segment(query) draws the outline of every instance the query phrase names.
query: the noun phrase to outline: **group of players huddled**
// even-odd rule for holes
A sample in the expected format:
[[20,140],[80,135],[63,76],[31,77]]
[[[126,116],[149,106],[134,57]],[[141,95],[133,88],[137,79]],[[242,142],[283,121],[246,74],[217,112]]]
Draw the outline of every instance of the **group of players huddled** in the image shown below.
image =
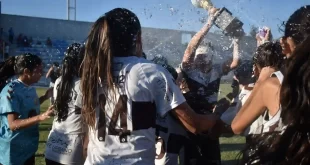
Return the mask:
[[[45,159],[47,165],[175,165],[221,165],[221,158],[219,136],[230,136],[238,133],[246,136],[246,146],[240,164],[310,164],[309,126],[307,120],[310,116],[308,73],[310,51],[307,45],[310,41],[310,6],[304,6],[293,13],[286,23],[283,37],[278,41],[272,41],[270,29],[267,29],[266,38],[258,38],[258,46],[251,61],[240,60],[239,41],[243,38],[237,37],[232,38],[233,46],[232,58],[221,64],[214,64],[213,59],[217,54],[211,43],[204,40],[205,35],[209,32],[217,15],[217,10],[210,11],[207,23],[193,36],[186,49],[180,67],[176,69],[170,66],[164,56],[157,56],[152,60],[147,60],[142,48],[141,27],[139,20],[135,14],[125,8],[116,8],[104,14],[92,26],[85,45],[75,43],[69,46],[62,63],[60,77],[55,81],[54,88],[46,91],[45,95],[38,98],[35,87],[30,86],[39,81],[43,73],[44,66],[39,56],[28,54],[10,57],[0,65],[0,165],[35,165],[35,156],[39,143],[39,123],[53,117],[53,125],[46,142]],[[221,77],[234,70],[233,92],[228,94],[226,99],[218,100]],[[54,101],[48,109],[40,114],[40,104],[52,97]],[[7,81],[16,75],[17,79]]]

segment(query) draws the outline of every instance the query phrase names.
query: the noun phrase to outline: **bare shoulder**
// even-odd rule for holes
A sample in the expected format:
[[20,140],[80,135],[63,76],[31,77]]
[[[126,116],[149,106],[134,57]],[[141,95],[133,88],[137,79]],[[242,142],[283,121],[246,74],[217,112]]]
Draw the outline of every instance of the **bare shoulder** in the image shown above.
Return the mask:
[[276,114],[279,108],[279,97],[281,85],[278,79],[274,77],[271,77],[264,81],[263,88],[263,100],[265,105],[269,111],[269,112],[272,116]]
[[271,77],[262,82],[255,84],[255,90],[253,91],[256,91],[260,93],[264,93],[268,92],[267,93],[278,90],[281,85],[278,79],[273,77]]
[[262,87],[263,85],[263,90],[266,91],[271,91],[269,90],[274,91],[278,91],[281,86],[280,81],[275,77],[271,77],[269,78],[263,82]]

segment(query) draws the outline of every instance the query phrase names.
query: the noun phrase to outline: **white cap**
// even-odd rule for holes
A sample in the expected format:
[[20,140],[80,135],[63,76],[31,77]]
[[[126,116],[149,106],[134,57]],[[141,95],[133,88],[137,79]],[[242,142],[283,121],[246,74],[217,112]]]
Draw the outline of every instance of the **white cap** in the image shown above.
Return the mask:
[[209,49],[209,47],[204,45],[205,46],[200,46],[196,49],[195,56],[199,55],[200,54],[207,54]]

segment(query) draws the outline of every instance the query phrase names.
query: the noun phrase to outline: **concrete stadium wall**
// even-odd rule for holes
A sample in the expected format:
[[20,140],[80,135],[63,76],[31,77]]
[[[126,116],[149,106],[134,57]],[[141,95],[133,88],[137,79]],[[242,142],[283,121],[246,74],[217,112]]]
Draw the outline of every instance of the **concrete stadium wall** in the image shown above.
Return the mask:
[[[1,14],[0,24],[4,31],[4,32],[8,32],[9,28],[12,27],[14,32],[15,38],[21,33],[29,37],[37,38],[44,39],[50,37],[53,39],[74,40],[80,42],[85,40],[93,23],[89,22],[73,21],[44,18],[13,15]],[[149,57],[150,58],[157,54],[161,54],[169,58],[177,55],[181,56],[186,48],[181,44],[182,31],[150,28],[143,28],[142,30],[144,46],[144,50]],[[177,62],[179,62],[181,58],[179,56]],[[176,62],[176,60],[172,57],[172,61]],[[194,33],[192,32],[185,32],[188,33]]]
[[6,33],[12,26],[16,37],[21,33],[29,36],[41,38],[45,38],[49,37],[57,39],[73,40],[84,40],[86,37],[92,24],[93,23],[87,22],[73,21],[53,19],[33,17],[22,16],[2,14],[1,17],[1,26]]
[[[0,20],[0,24],[5,33],[12,26],[16,37],[21,33],[30,37],[44,39],[51,37],[52,39],[73,40],[81,42],[85,40],[93,23],[89,22],[73,21],[53,19],[22,16],[1,14]],[[192,36],[196,33],[186,31],[162,29],[150,28],[142,28],[143,49],[149,59],[152,59],[156,55],[160,54],[168,59],[169,63],[174,67],[177,67],[180,63],[187,45],[182,39],[182,34],[189,34]],[[227,58],[232,56],[232,49],[227,49],[231,43],[228,37],[210,32],[205,38],[205,40],[210,41],[217,51],[217,55],[214,59],[215,63],[220,63],[228,59]],[[256,41],[249,37],[244,37],[240,45],[242,50],[241,54],[243,59],[250,59],[256,47]]]
[[[4,32],[7,32],[10,27],[13,27],[14,32],[16,37],[21,33],[25,35],[43,39],[50,37],[54,39],[73,40],[80,41],[80,42],[85,40],[93,23],[89,22],[73,21],[53,19],[33,17],[21,16],[13,15],[1,14],[0,22]],[[182,31],[176,30],[161,29],[151,28],[143,28],[142,30],[143,44],[144,50],[147,55],[151,58],[156,54],[160,54],[167,57],[169,61],[180,61],[182,55],[183,55],[186,45],[182,44],[182,33],[190,34],[193,36],[195,32]],[[220,55],[224,58],[226,54],[230,54],[231,50],[227,51],[222,49],[225,47],[228,47],[231,42],[228,37],[218,34],[210,33],[206,36],[206,40],[211,41]],[[245,37],[242,42],[241,47],[245,55],[243,56],[247,56],[251,55],[256,46],[255,40],[254,40],[249,37]]]

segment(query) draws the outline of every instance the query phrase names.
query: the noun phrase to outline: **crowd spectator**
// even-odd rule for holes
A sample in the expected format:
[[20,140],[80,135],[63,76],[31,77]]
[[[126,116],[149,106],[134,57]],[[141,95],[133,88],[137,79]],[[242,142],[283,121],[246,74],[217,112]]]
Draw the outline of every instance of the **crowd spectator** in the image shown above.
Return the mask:
[[46,45],[49,47],[52,47],[52,42],[49,36],[46,41]]
[[4,53],[4,59],[7,59],[9,56],[10,46],[9,48],[9,43],[5,42]]
[[3,40],[0,40],[0,53],[1,57],[0,55],[2,61],[4,58],[3,54],[4,56],[4,44],[5,44]]
[[23,39],[23,46],[25,47],[29,47],[29,41],[27,36],[24,36]]
[[3,30],[3,28],[1,28],[0,31],[0,38],[2,41],[3,38],[3,33],[4,35]]
[[42,45],[42,42],[41,41],[37,41],[36,45]]
[[33,38],[31,36],[28,42],[29,46],[33,44]]
[[9,41],[12,45],[14,37],[14,32],[12,27],[11,27],[8,32],[9,34]]
[[[58,62],[54,62],[50,69],[49,70],[46,75],[46,78],[50,78],[51,82],[50,80],[50,87],[54,87],[54,84],[56,80],[60,75],[60,69],[59,64]],[[51,104],[53,104],[54,100],[53,101],[53,96],[50,101],[51,101]]]
[[23,45],[23,34],[20,33],[18,36],[17,41],[17,46],[20,47]]

